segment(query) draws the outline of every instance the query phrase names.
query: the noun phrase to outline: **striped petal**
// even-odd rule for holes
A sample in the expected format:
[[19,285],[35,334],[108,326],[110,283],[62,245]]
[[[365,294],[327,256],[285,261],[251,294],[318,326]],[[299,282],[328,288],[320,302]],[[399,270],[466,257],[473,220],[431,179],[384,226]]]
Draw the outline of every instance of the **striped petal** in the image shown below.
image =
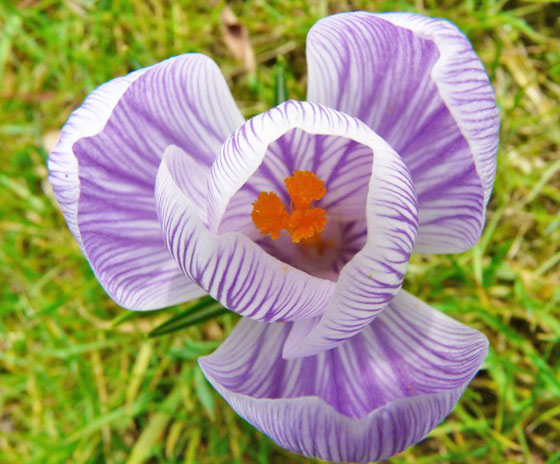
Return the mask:
[[72,113],[61,131],[59,141],[48,157],[49,180],[52,185],[57,200],[62,210],[68,226],[83,251],[83,246],[78,224],[77,211],[79,196],[79,189],[78,162],[71,148],[78,139],[95,135],[102,130],[118,102],[129,86],[149,68],[145,68],[122,77],[116,78],[100,86],[90,94],[79,108]]
[[[246,218],[247,227],[255,228],[250,223],[250,208],[259,190],[279,189],[281,185],[277,182],[288,170],[313,168],[315,172],[328,174],[340,167],[345,183],[334,184],[337,195],[331,206],[344,197],[344,189],[355,194],[347,198],[361,206],[348,208],[351,212],[350,220],[354,220],[359,209],[367,224],[367,237],[362,248],[350,258],[338,274],[332,299],[321,309],[306,313],[306,318],[324,315],[304,340],[297,336],[292,337],[286,347],[285,356],[300,356],[313,354],[337,345],[358,332],[372,321],[400,289],[414,243],[417,224],[415,192],[406,167],[396,152],[382,139],[358,120],[323,106],[305,102],[290,101],[253,118],[233,133],[223,147],[211,170],[208,186],[208,227],[215,233],[227,234],[235,226],[242,231],[239,220],[228,222],[228,215]],[[278,155],[269,149],[286,136],[285,143]],[[337,137],[353,143],[344,145],[348,148],[339,151]],[[332,138],[328,144],[320,144],[320,150],[312,149],[327,136]],[[368,174],[363,187],[355,191],[356,185],[362,182],[364,170]],[[356,181],[343,169],[346,164],[354,171]],[[366,152],[364,147],[369,149],[368,166],[365,162]],[[313,142],[303,142],[304,137],[315,138]],[[332,153],[323,148],[331,146],[336,148]],[[240,311],[234,304],[227,307]],[[222,224],[231,224],[226,229]],[[340,164],[340,160],[351,160]]]
[[204,182],[208,176],[204,170],[195,168],[186,153],[176,146],[171,146],[166,151],[157,175],[156,188],[156,200],[162,229],[168,249],[186,275],[226,307],[244,316],[264,321],[281,321],[312,317],[322,312],[331,298],[335,286],[332,282],[314,277],[284,263],[270,255],[246,236],[237,232],[213,233],[208,227],[206,217],[201,216],[196,204],[198,198],[187,188],[191,183]]
[[[228,215],[243,216],[241,206],[245,204],[245,215],[250,222],[250,207],[256,191],[278,188],[274,181],[282,177],[287,163],[290,169],[310,169],[327,176],[341,164],[336,161],[351,159],[348,163],[355,177],[340,168],[346,182],[338,184],[335,190],[341,192],[335,199],[344,198],[344,190],[355,193],[344,200],[356,201],[360,207],[352,209],[350,220],[359,212],[367,224],[367,237],[363,246],[344,266],[337,276],[334,292],[329,291],[328,306],[306,313],[306,318],[325,314],[308,341],[308,347],[304,350],[297,339],[287,352],[287,356],[293,355],[290,351],[309,354],[334,346],[355,334],[378,314],[399,290],[407,267],[416,232],[416,196],[406,167],[396,152],[382,139],[360,121],[347,115],[325,107],[307,102],[289,101],[248,121],[227,140],[211,169],[208,185],[208,228],[216,234],[227,234],[229,230],[223,227]],[[278,141],[287,135],[286,143],[278,153],[269,150]],[[363,187],[354,192],[355,186],[363,181],[363,172],[367,173]],[[316,144],[327,137],[331,138],[327,144]],[[313,143],[304,142],[305,137],[313,139]],[[343,150],[337,148],[341,143],[348,148]],[[228,306],[239,312],[240,306]],[[311,148],[300,150],[301,145]]]
[[[390,152],[391,156],[398,157],[385,141],[356,119],[323,106],[301,101],[288,101],[264,113],[257,115],[233,133],[224,145],[212,167],[208,187],[209,215],[209,225],[215,231],[255,229],[250,220],[251,205],[259,191],[272,190],[280,194],[285,203],[289,205],[289,200],[283,180],[297,170],[310,170],[325,182],[328,194],[316,205],[327,209],[330,217],[341,220],[363,220],[367,193],[372,170],[372,151]],[[236,217],[236,222],[230,219]]]
[[155,177],[164,149],[172,143],[183,147],[196,162],[208,169],[224,140],[243,120],[229,92],[225,80],[214,62],[203,55],[187,54],[163,62],[101,86],[88,97],[81,108],[74,112],[63,129],[60,141],[49,157],[50,180],[69,226],[103,287],[118,304],[131,309],[144,310],[160,308],[199,296],[204,292],[183,274],[166,250],[158,220],[154,196]]
[[451,411],[469,382],[480,367],[487,353],[488,341],[484,335],[453,320],[402,290],[384,312],[369,326],[342,346],[312,357],[286,360],[282,358],[282,347],[289,333],[291,324],[267,324],[244,319],[215,353],[198,361],[207,378],[237,413],[284,448],[303,455],[333,461],[365,462],[386,459],[421,440]]
[[491,193],[496,166],[496,153],[498,141],[499,117],[494,94],[486,73],[466,37],[452,23],[412,14],[373,14],[360,12],[335,15],[319,21],[309,32],[307,43],[309,74],[308,99],[331,107],[359,118],[391,144],[408,166],[418,195],[419,209],[419,228],[415,252],[459,252],[470,248],[478,241],[484,223],[485,207]]
[[358,333],[383,311],[401,287],[415,241],[417,229],[417,208],[414,188],[405,165],[395,152],[391,151],[384,152],[378,149],[375,152],[367,200],[367,239],[362,249],[352,257],[340,272],[332,301],[320,319],[297,322],[285,345],[284,356],[289,357],[309,356],[334,347]]

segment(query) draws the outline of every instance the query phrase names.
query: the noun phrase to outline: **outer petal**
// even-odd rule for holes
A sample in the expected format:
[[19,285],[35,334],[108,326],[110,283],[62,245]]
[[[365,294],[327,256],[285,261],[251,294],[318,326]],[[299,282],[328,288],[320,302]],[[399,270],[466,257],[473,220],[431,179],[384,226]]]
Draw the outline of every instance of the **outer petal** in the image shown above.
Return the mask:
[[390,308],[359,334],[340,347],[309,358],[284,360],[280,354],[291,325],[265,324],[244,319],[219,349],[211,355],[200,359],[199,363],[209,381],[240,415],[283,447],[294,452],[331,461],[366,461],[386,459],[419,441],[449,413],[485,358],[488,345],[486,336],[447,317],[405,292],[401,292],[392,302]]
[[48,157],[49,180],[53,187],[55,195],[64,214],[68,226],[83,251],[83,246],[77,220],[77,211],[79,195],[78,161],[73,153],[72,147],[77,140],[97,134],[103,129],[116,105],[131,83],[150,68],[145,68],[124,76],[116,78],[100,86],[90,94],[79,108],[72,113],[62,129],[58,143]]
[[479,238],[484,221],[485,207],[491,192],[496,166],[495,158],[498,140],[499,118],[493,91],[483,67],[465,36],[452,23],[411,14],[385,14],[350,13],[332,16],[318,22],[309,33],[307,43],[309,70],[308,100],[324,104],[360,118],[390,143],[407,163],[417,190],[419,205],[419,231],[415,252],[460,252],[472,247]]
[[267,321],[290,320],[314,316],[323,311],[332,296],[334,283],[314,277],[290,266],[271,256],[246,236],[236,232],[228,232],[218,235],[211,232],[197,210],[196,199],[188,189],[189,185],[206,179],[206,172],[194,169],[187,154],[177,147],[171,145],[166,152],[157,176],[156,189],[156,201],[166,244],[170,252],[186,275],[228,308],[244,316]]
[[180,145],[201,164],[208,166],[213,160],[222,142],[243,120],[233,101],[223,77],[214,62],[203,55],[189,54],[174,58],[106,84],[95,91],[71,117],[63,130],[61,139],[49,158],[50,179],[69,226],[89,261],[98,279],[112,298],[121,305],[133,309],[155,309],[199,296],[203,291],[184,276],[166,250],[157,217],[154,196],[155,178],[163,151],[172,143]]

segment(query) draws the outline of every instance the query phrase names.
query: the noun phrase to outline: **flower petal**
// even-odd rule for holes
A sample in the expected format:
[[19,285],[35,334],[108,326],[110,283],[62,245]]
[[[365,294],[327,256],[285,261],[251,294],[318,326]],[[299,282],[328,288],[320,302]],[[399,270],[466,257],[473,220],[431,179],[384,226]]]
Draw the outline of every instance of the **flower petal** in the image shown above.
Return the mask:
[[132,82],[133,82],[150,68],[144,68],[122,77],[116,78],[100,86],[90,94],[79,108],[72,113],[61,131],[59,141],[48,157],[49,180],[52,185],[56,197],[65,217],[68,226],[81,248],[83,247],[77,221],[77,211],[79,196],[78,162],[72,151],[73,144],[81,138],[94,135],[102,130],[119,100]]
[[282,262],[268,254],[246,236],[235,232],[228,232],[218,235],[211,232],[197,211],[195,200],[186,187],[192,182],[205,178],[205,172],[194,170],[187,154],[177,147],[171,146],[166,151],[157,175],[156,188],[156,199],[161,225],[169,251],[186,275],[226,307],[244,316],[264,321],[279,321],[312,317],[322,312],[330,300],[335,285],[331,282],[311,276]]
[[[254,192],[241,190],[265,161],[269,144],[297,128],[302,133],[298,135],[300,141],[305,134],[341,137],[363,147],[357,150],[352,144],[350,151],[360,159],[358,176],[363,178],[363,171],[368,173],[365,183],[361,214],[367,221],[368,235],[364,246],[344,267],[339,274],[333,298],[316,330],[311,334],[305,349],[294,341],[287,349],[286,355],[290,356],[292,352],[311,354],[334,346],[355,334],[379,313],[399,290],[408,265],[409,256],[413,248],[417,225],[415,192],[406,167],[396,152],[382,139],[359,120],[321,105],[306,102],[288,101],[269,111],[251,119],[233,133],[226,142],[212,167],[208,183],[209,229],[218,233],[225,214],[238,214],[239,208],[230,205],[241,199],[250,205],[249,197],[237,195]],[[323,158],[325,151],[302,150],[315,160],[316,172],[336,165],[336,159],[345,158],[339,150],[331,157]],[[364,166],[365,147],[369,149],[369,166]],[[348,181],[345,189],[350,190],[356,185]],[[306,317],[321,315],[317,310]],[[294,169],[307,169],[297,164]],[[292,150],[284,150],[286,156]]]
[[[260,191],[272,190],[281,196],[284,203],[289,204],[284,179],[297,170],[304,171],[309,170],[325,181],[328,194],[316,205],[328,210],[329,217],[348,220],[363,219],[366,198],[372,167],[372,150],[393,151],[381,138],[356,119],[321,105],[298,101],[288,101],[266,112],[253,117],[231,135],[223,146],[212,168],[208,186],[209,214],[209,226],[213,231],[255,229],[250,222],[251,205]],[[246,225],[237,220],[232,226],[224,227],[233,215],[247,217]]]
[[487,353],[488,341],[484,335],[446,316],[407,293],[402,291],[374,322],[342,346],[312,357],[286,360],[282,358],[282,348],[292,324],[267,324],[243,319],[216,352],[198,361],[207,378],[236,412],[283,447],[303,455],[333,461],[363,462],[386,459],[419,441],[450,412],[466,387],[481,365]]
[[[406,167],[396,152],[382,139],[356,119],[328,108],[307,102],[289,101],[248,121],[229,138],[212,167],[208,184],[209,228],[217,233],[226,214],[238,214],[240,208],[231,206],[232,202],[252,204],[248,194],[253,190],[243,191],[242,189],[264,162],[269,144],[296,128],[304,133],[342,137],[370,149],[369,168],[364,166],[365,151],[352,146],[351,151],[361,160],[356,165],[370,174],[365,184],[361,215],[367,219],[367,238],[362,249],[355,254],[339,273],[333,298],[317,326],[304,341],[295,336],[291,338],[286,347],[286,356],[310,355],[337,345],[358,332],[373,320],[399,290],[407,268],[410,254],[413,248],[417,225],[415,192]],[[320,149],[316,166],[317,172],[336,165],[336,160],[344,157],[343,152],[335,151],[335,156],[322,160]],[[344,174],[348,180],[346,188],[350,190],[355,187],[350,175]],[[305,317],[321,315],[322,311],[314,311]],[[298,165],[292,166],[297,169],[307,169]],[[239,193],[248,195],[240,198]],[[249,217],[249,210],[244,213]]]
[[122,306],[132,309],[145,310],[167,306],[199,296],[204,292],[187,279],[167,252],[157,217],[154,195],[155,178],[162,154],[167,146],[173,143],[181,146],[202,165],[209,166],[223,141],[243,120],[230,94],[224,79],[214,62],[203,55],[188,54],[177,57],[111,82],[94,91],[81,108],[73,114],[64,128],[60,142],[49,157],[50,180],[70,228],[88,259],[99,281],[114,300]]
[[415,252],[459,252],[471,248],[479,238],[484,223],[485,207],[491,192],[496,166],[496,153],[498,141],[499,117],[494,94],[486,73],[466,37],[452,23],[412,14],[373,14],[360,12],[335,15],[320,21],[310,30],[307,41],[309,76],[308,99],[332,107],[361,119],[391,144],[402,157],[410,170],[418,194],[419,208],[419,229]]
[[333,299],[321,318],[312,329],[309,322],[305,321],[305,331],[296,330],[288,339],[284,351],[284,356],[289,357],[309,356],[334,347],[358,333],[383,311],[401,287],[415,240],[417,224],[416,207],[416,196],[405,166],[394,158],[380,156],[381,152],[377,150],[374,159],[373,171],[369,187],[367,213],[368,233],[365,245],[345,266],[339,274]]

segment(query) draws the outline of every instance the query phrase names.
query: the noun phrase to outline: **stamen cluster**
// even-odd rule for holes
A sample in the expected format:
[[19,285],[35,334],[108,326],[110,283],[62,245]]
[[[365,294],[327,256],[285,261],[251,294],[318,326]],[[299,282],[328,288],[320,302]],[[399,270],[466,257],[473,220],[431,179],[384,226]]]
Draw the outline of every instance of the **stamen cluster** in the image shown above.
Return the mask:
[[279,196],[274,192],[260,192],[257,199],[253,204],[253,209],[251,215],[255,227],[260,230],[262,235],[270,234],[272,239],[278,239],[282,230],[286,230],[290,235],[292,242],[297,243],[318,238],[323,230],[327,222],[326,212],[323,208],[314,207],[312,203],[323,198],[327,192],[323,181],[310,171],[294,171],[292,176],[285,178],[285,184],[290,200],[290,212],[285,206]]

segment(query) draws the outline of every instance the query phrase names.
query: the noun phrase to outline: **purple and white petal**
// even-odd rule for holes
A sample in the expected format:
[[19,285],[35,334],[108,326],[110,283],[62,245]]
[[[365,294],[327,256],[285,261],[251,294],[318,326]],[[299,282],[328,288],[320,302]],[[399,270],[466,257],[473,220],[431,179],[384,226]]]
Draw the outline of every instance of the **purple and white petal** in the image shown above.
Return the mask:
[[[266,113],[266,116],[253,118],[246,134],[240,131],[235,139],[230,139],[219,156],[223,158],[223,169],[218,162],[213,173],[216,177],[211,186],[211,195],[215,195],[222,202],[227,202],[227,208],[221,218],[216,217],[220,231],[233,230],[241,231],[257,240],[259,235],[251,221],[252,204],[260,191],[275,191],[287,206],[291,203],[285,185],[285,180],[297,170],[314,172],[325,183],[327,194],[315,205],[326,210],[330,221],[346,222],[357,221],[363,222],[365,206],[372,165],[372,148],[347,136],[348,126],[344,116],[340,120],[330,119],[328,114],[322,115],[314,106],[300,102],[290,102]],[[238,190],[228,199],[222,189],[231,157],[240,155],[243,162],[249,162],[244,178],[250,175]],[[259,137],[260,146],[254,144],[255,135]],[[307,111],[318,115],[305,116]],[[251,153],[250,157],[246,157],[246,153]]]
[[246,236],[237,232],[213,233],[207,225],[205,217],[201,217],[196,207],[196,198],[187,187],[192,183],[204,181],[209,176],[204,169],[197,170],[186,153],[176,146],[171,146],[166,151],[157,175],[156,188],[156,202],[164,237],[169,251],[186,275],[226,307],[246,317],[268,321],[283,321],[312,317],[321,313],[330,301],[334,288],[333,282],[312,276],[281,261],[270,255]]
[[[348,259],[336,277],[336,289],[321,320],[304,341],[294,336],[287,345],[285,356],[306,356],[337,345],[358,332],[380,312],[400,289],[414,243],[417,224],[415,192],[406,167],[396,152],[383,140],[359,120],[325,107],[307,102],[289,101],[248,121],[229,138],[212,167],[208,184],[209,228],[216,233],[226,233],[232,230],[245,232],[246,228],[253,228],[250,217],[251,205],[259,190],[275,190],[280,193],[282,177],[291,173],[278,167],[278,173],[273,169],[274,165],[280,166],[269,146],[288,135],[283,148],[278,155],[289,159],[290,170],[313,169],[327,178],[331,171],[344,168],[345,163],[337,163],[341,159],[347,159],[350,172],[343,173],[349,185],[353,186],[363,183],[364,171],[367,175],[364,185],[347,199],[361,207],[349,208],[349,218],[335,212],[333,220],[353,220],[358,211],[366,218],[367,226],[361,228],[350,222],[349,231],[362,230],[367,235],[360,250]],[[325,207],[329,216],[339,197]],[[317,141],[323,142],[329,136],[329,143],[316,150]],[[314,311],[305,317],[322,315],[322,311]],[[323,147],[336,147],[333,155]],[[285,252],[277,256],[282,259],[286,256]],[[236,218],[227,222],[228,215]],[[338,145],[348,147],[339,151]],[[307,269],[303,264],[295,267]],[[222,227],[225,221],[230,227]],[[349,153],[353,156],[344,158]]]
[[[338,220],[363,220],[368,186],[371,177],[373,149],[391,150],[381,138],[356,119],[320,105],[298,101],[288,101],[264,113],[255,116],[233,133],[224,145],[212,167],[208,187],[209,215],[209,227],[215,231],[255,229],[251,222],[251,206],[260,191],[275,191],[287,205],[289,201],[283,180],[297,170],[310,170],[325,182],[328,194],[316,205],[327,210],[329,217]],[[236,221],[231,220],[232,216],[236,217]]]
[[419,229],[415,252],[459,252],[471,248],[479,238],[484,223],[485,207],[491,192],[496,166],[499,120],[494,94],[486,73],[466,37],[452,23],[411,14],[373,14],[360,12],[335,15],[319,21],[309,32],[307,42],[309,77],[308,99],[331,107],[359,118],[390,143],[407,164],[417,191],[419,206]]
[[269,324],[243,319],[216,352],[198,361],[207,378],[236,412],[283,447],[303,455],[333,461],[365,462],[386,459],[424,438],[453,408],[467,385],[480,367],[487,353],[488,341],[484,335],[446,316],[402,290],[393,300],[389,308],[364,330],[341,346],[311,357],[287,360],[282,358],[282,348],[290,331],[290,324]]
[[[327,178],[332,171],[340,169],[349,186],[364,185],[347,198],[335,196],[342,187],[334,187],[335,198],[328,208],[337,203],[354,202],[360,206],[355,210],[367,223],[367,236],[362,247],[344,266],[337,276],[334,295],[317,327],[310,335],[305,348],[297,341],[287,347],[287,356],[292,355],[292,350],[302,355],[314,353],[336,345],[355,334],[378,314],[399,290],[407,268],[416,233],[417,220],[415,192],[406,167],[396,152],[382,139],[359,120],[321,105],[304,102],[289,101],[253,118],[234,132],[226,142],[212,167],[208,184],[208,226],[215,233],[226,233],[222,225],[228,213],[242,218],[240,204],[246,204],[246,222],[250,227],[250,207],[259,190],[281,189],[280,180],[288,172],[276,158],[289,159],[289,170],[311,169]],[[286,136],[290,136],[278,153],[270,152],[270,145]],[[354,211],[349,207],[350,217],[345,219],[341,213],[328,220],[354,220]],[[322,311],[315,311],[306,317],[321,315]],[[229,221],[229,225],[239,225],[241,221]],[[329,199],[329,183],[325,200]],[[345,163],[350,172],[343,172]],[[339,151],[338,146],[347,147]],[[340,164],[341,159],[349,162]],[[273,167],[276,162],[278,173]],[[327,217],[332,211],[327,209]]]
[[68,227],[83,251],[83,246],[78,226],[77,211],[79,196],[78,162],[72,150],[73,144],[81,138],[92,136],[100,132],[107,122],[114,108],[131,83],[150,68],[144,68],[125,76],[116,78],[102,85],[89,94],[81,106],[71,114],[61,131],[59,141],[48,157],[49,181],[66,220]]
[[154,196],[155,177],[164,151],[171,144],[179,145],[207,170],[223,142],[234,129],[243,123],[243,119],[232,98],[224,78],[213,60],[198,54],[189,54],[176,57],[107,84],[94,92],[72,116],[63,130],[63,137],[49,158],[50,179],[69,225],[101,284],[113,299],[121,306],[139,310],[157,309],[200,296],[203,292],[197,285],[187,279],[167,252],[158,220]]
[[383,151],[375,150],[372,174],[369,186],[366,215],[367,223],[367,239],[363,248],[351,258],[339,274],[333,299],[325,312],[313,328],[308,321],[297,322],[305,325],[305,330],[295,330],[287,340],[284,352],[285,357],[299,357],[312,355],[336,346],[358,333],[383,311],[401,287],[415,241],[417,226],[416,199],[414,188],[404,163],[387,152],[388,157],[382,156]]

